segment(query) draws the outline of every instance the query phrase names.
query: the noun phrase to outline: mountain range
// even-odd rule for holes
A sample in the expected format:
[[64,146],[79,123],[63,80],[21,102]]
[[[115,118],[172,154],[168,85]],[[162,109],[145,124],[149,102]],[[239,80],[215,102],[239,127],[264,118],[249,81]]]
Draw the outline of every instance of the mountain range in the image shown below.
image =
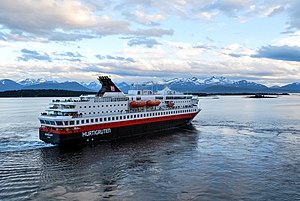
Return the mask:
[[[300,91],[300,83],[298,82],[293,83],[282,86],[267,87],[267,86],[253,82],[245,81],[247,80],[233,81],[228,79],[222,76],[218,77],[217,76],[213,76],[205,79],[200,79],[196,77],[188,78],[175,78],[170,80],[166,80],[158,82],[148,81],[142,84],[129,84],[125,82],[117,83],[116,84],[120,89],[122,91],[126,93],[129,89],[150,89],[156,91],[161,90],[167,86],[171,89],[179,92],[200,93],[284,93],[288,93],[292,92],[299,93]],[[0,92],[12,90],[31,89],[36,90],[51,89],[77,91],[98,92],[101,86],[100,83],[95,81],[87,83],[81,82],[79,83],[74,81],[70,82],[69,81],[65,82],[49,81],[41,78],[39,79],[31,79],[27,78],[16,82],[12,80],[6,79],[0,80]]]

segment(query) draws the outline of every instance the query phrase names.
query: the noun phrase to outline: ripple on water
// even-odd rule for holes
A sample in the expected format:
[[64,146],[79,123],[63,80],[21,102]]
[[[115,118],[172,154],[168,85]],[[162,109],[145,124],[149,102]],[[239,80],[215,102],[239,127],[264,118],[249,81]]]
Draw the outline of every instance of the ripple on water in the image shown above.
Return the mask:
[[[204,106],[211,105],[209,109],[204,109],[193,123],[195,128],[191,130],[180,129],[164,135],[135,140],[131,139],[126,141],[92,145],[71,150],[65,150],[38,141],[36,116],[32,117],[31,123],[13,124],[14,116],[0,130],[0,200],[152,200],[281,200],[296,200],[300,198],[299,188],[300,182],[300,135],[298,105],[289,110],[270,109],[261,113],[262,109],[271,107],[268,101],[262,106],[261,101],[245,99],[222,97],[216,101],[207,101]],[[238,113],[249,107],[249,111]],[[221,108],[220,103],[226,103]],[[271,101],[281,101],[277,99]]]

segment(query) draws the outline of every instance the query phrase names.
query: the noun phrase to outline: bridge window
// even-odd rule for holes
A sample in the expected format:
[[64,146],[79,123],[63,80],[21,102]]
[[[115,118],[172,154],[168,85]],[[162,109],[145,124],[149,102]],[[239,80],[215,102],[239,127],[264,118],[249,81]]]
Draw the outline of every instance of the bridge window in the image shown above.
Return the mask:
[[68,121],[64,121],[64,125],[68,125],[70,123]]
[[40,120],[40,123],[43,124],[46,122],[44,120]]
[[74,125],[76,123],[74,121],[70,121],[70,125]]
[[81,123],[80,122],[79,120],[76,120],[76,123],[77,125]]
[[81,124],[84,124],[84,120],[81,120]]

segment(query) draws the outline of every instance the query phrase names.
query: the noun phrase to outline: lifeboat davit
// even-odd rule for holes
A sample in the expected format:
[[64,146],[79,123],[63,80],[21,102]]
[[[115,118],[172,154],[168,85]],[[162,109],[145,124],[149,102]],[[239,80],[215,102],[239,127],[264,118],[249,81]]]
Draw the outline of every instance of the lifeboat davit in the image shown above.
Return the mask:
[[134,101],[130,102],[130,107],[135,108],[142,107],[146,106],[146,102],[142,101]]
[[161,102],[158,100],[148,100],[146,103],[147,106],[149,107],[158,106]]

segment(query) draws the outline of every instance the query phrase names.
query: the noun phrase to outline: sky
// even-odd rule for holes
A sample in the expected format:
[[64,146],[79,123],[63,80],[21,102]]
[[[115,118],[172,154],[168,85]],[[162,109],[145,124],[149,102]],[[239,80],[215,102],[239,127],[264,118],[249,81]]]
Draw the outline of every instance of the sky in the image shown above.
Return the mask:
[[224,76],[233,80],[240,80],[245,79],[270,86],[279,85],[300,81],[300,0],[294,0],[134,0],[13,0],[0,0],[0,79],[8,79],[17,80],[29,78],[41,78],[60,81],[95,81],[98,75],[108,75],[118,82],[131,82],[156,81],[177,78]]

